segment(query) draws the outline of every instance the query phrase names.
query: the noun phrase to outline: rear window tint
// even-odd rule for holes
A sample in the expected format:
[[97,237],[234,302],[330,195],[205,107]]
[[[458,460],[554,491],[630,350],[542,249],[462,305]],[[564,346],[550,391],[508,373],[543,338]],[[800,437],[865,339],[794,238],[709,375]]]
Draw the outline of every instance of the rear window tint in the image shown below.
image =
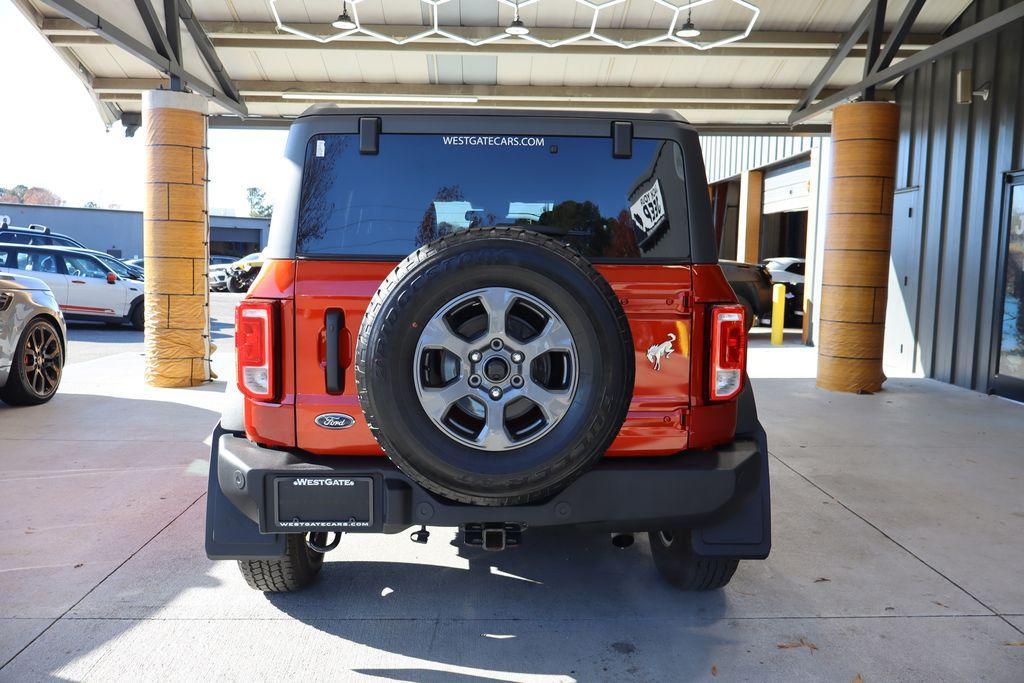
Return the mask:
[[473,227],[519,225],[555,236],[593,260],[652,259],[687,262],[690,251],[682,155],[678,144],[667,140],[635,139],[631,158],[613,158],[611,138],[550,136],[404,135],[381,135],[379,155],[360,155],[357,135],[322,135],[311,138],[306,150],[296,245],[298,255],[391,258],[398,259],[441,236]]

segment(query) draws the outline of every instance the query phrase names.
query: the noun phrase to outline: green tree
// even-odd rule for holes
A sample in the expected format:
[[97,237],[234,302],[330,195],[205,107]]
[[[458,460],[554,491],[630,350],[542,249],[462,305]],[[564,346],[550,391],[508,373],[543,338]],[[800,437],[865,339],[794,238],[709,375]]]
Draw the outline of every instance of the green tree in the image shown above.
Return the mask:
[[271,217],[273,210],[273,206],[266,202],[266,192],[257,187],[249,187],[247,190],[247,199],[249,204],[251,217]]

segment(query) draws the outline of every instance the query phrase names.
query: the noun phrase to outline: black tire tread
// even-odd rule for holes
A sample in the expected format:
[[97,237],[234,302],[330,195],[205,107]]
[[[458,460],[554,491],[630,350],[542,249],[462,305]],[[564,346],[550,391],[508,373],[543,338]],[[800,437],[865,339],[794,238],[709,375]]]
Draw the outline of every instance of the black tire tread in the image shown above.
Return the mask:
[[[522,504],[547,498],[566,486],[566,480],[562,479],[551,485],[524,495],[504,498],[468,495],[441,485],[421,475],[406,462],[387,434],[371,407],[366,372],[369,362],[369,338],[375,319],[381,314],[384,305],[395,288],[429,259],[441,251],[463,243],[485,239],[496,239],[530,243],[560,254],[608,300],[618,302],[617,297],[606,279],[580,254],[555,238],[522,228],[506,226],[473,228],[442,237],[414,251],[389,273],[372,298],[366,310],[356,343],[355,382],[359,401],[371,432],[385,452],[405,474],[429,491],[461,503],[492,506]],[[625,419],[630,400],[619,401],[618,410],[593,422],[588,433],[580,435],[580,444],[594,442],[609,418],[620,426]],[[616,334],[632,359],[633,341],[627,317],[620,305],[613,306],[617,327]],[[632,389],[635,369],[630,361],[624,384]],[[548,477],[550,470],[546,468],[535,473],[531,479],[536,482]],[[580,473],[590,462],[582,461],[569,466]],[[617,432],[617,428],[600,448],[602,454]],[[576,449],[577,454],[589,453],[591,448]]]
[[304,534],[288,534],[286,538],[286,555],[280,558],[272,560],[238,560],[239,568],[248,585],[255,590],[274,593],[291,592],[303,589],[311,584],[319,573],[323,562],[323,554],[314,552],[306,546]]
[[144,330],[145,325],[144,318],[144,301],[139,301],[131,310],[129,318],[129,322],[132,328],[136,330]]
[[708,591],[721,589],[728,584],[738,568],[739,560],[734,558],[720,557],[701,557],[693,554],[688,545],[683,532],[676,532],[678,541],[667,548],[656,536],[654,532],[650,534],[651,553],[657,569],[664,579],[678,589],[688,591]]

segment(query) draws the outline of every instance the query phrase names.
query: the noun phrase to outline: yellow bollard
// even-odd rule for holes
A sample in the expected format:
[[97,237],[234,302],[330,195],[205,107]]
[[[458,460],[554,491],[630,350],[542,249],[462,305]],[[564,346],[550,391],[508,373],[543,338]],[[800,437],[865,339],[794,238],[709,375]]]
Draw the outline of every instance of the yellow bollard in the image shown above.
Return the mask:
[[771,345],[782,345],[783,341],[783,331],[785,314],[786,286],[782,283],[778,283],[773,286],[772,297],[771,340]]

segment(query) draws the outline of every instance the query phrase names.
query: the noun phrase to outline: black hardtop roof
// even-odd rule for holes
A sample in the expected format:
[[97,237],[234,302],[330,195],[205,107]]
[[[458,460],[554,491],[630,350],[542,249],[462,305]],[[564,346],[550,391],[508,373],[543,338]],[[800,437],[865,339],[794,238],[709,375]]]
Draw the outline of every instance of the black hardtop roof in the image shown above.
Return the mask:
[[657,110],[649,112],[625,112],[574,110],[485,109],[478,108],[430,107],[382,107],[378,108],[344,107],[333,104],[316,104],[304,111],[298,118],[317,116],[342,117],[377,117],[400,116],[449,117],[554,118],[574,118],[597,119],[611,121],[654,121],[680,124],[692,129],[691,124],[675,110]]

